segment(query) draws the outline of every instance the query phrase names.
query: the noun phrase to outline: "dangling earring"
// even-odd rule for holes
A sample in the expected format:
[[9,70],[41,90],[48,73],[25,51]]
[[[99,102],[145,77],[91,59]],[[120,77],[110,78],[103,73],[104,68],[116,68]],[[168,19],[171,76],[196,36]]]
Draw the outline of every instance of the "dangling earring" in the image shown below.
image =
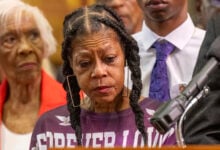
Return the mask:
[[[128,97],[129,93],[129,81],[130,75],[129,68],[127,64],[127,60],[125,63],[125,66],[126,78],[127,76],[126,81],[126,87],[124,86],[123,92],[122,96],[127,97]],[[125,88],[126,88],[126,89],[125,90]]]
[[[80,107],[80,105],[81,105],[83,104],[75,105],[74,103],[73,96],[71,90],[72,92],[69,80],[69,78],[73,77],[75,75],[68,75],[67,77],[66,75],[67,83],[69,91],[72,104],[73,107]],[[81,104],[81,99],[80,102]]]

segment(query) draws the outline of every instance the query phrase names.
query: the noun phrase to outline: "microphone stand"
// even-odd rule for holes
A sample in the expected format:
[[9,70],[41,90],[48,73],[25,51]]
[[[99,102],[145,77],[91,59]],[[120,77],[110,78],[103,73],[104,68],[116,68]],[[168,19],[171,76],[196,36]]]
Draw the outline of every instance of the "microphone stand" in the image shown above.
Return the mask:
[[178,119],[175,125],[175,130],[178,147],[179,146],[183,148],[187,147],[186,146],[184,142],[183,133],[182,135],[183,130],[182,132],[183,126],[183,122],[185,118],[185,116],[187,113],[192,107],[195,104],[203,97],[205,97],[209,92],[209,88],[208,86],[204,86],[203,88],[204,89],[200,91],[194,98],[190,98],[189,102],[188,102],[184,111],[182,115],[181,114],[179,121]]

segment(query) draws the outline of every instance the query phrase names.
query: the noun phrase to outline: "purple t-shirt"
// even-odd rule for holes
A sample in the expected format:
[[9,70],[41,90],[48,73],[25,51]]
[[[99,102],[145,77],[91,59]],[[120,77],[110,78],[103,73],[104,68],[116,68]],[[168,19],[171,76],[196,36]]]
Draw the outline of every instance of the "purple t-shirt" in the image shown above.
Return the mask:
[[[130,108],[119,112],[109,113],[96,113],[88,111],[82,109],[81,114],[81,124],[83,135],[82,144],[86,147],[143,147],[144,143],[141,135],[139,131],[137,130],[134,119],[134,114]],[[30,150],[34,150],[38,148],[40,150],[46,150],[49,148],[71,148],[76,147],[77,143],[74,131],[70,125],[69,113],[66,105],[65,105],[48,112],[41,116],[37,123],[33,132],[30,146]],[[149,147],[159,146],[166,145],[175,145],[176,141],[174,128],[171,128],[166,134],[162,135],[150,124],[149,119],[153,114],[160,103],[154,100],[145,99],[139,103],[144,112],[144,118],[147,135],[148,139],[147,143]]]

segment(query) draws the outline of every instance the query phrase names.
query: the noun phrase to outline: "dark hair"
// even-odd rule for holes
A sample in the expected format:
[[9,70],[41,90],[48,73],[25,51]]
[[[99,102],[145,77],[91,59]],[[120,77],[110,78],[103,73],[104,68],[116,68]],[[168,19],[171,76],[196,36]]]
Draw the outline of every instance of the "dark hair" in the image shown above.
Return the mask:
[[[109,8],[103,5],[91,5],[91,6],[79,8],[79,9],[66,16],[63,23],[64,29],[63,27],[64,40],[62,44],[62,58],[64,63],[63,66],[63,73],[65,77],[69,75],[73,75],[74,73],[70,65],[69,58],[71,54],[72,50],[71,45],[71,41],[78,36],[87,33],[91,33],[98,32],[102,29],[110,29],[114,31],[118,36],[120,40],[120,43],[124,52],[126,61],[129,68],[131,72],[131,79],[133,83],[131,92],[129,97],[130,101],[130,105],[135,115],[135,119],[136,125],[143,137],[146,145],[147,138],[143,119],[144,117],[143,112],[138,103],[142,87],[141,79],[140,62],[140,58],[138,54],[139,49],[135,40],[127,33],[121,20],[116,14],[116,13]],[[74,105],[80,105],[80,94],[79,96],[80,89],[75,76],[72,76],[69,82],[72,88],[68,90],[68,84],[66,78],[63,84],[64,89],[67,91],[67,106],[70,113],[71,126],[75,130],[77,141],[79,146],[83,144],[81,142],[82,136],[82,132],[80,122],[80,114],[81,110],[80,107],[74,107],[72,103],[71,98],[70,91],[74,95],[73,98]]]

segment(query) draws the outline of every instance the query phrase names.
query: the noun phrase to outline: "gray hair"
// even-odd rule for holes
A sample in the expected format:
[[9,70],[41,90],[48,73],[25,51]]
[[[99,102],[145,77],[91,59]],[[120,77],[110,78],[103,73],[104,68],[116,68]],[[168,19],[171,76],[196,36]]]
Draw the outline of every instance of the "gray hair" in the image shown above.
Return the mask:
[[35,6],[32,6],[19,0],[0,0],[0,24],[3,26],[7,25],[3,23],[13,16],[13,18],[16,24],[19,25],[21,22],[21,17],[23,12],[27,12],[29,14],[33,15],[33,19],[35,20],[41,36],[43,40],[44,44],[44,57],[47,57],[54,53],[56,50],[57,43],[55,37],[54,37],[52,32],[52,28],[50,24],[46,18],[40,10],[40,9]]

